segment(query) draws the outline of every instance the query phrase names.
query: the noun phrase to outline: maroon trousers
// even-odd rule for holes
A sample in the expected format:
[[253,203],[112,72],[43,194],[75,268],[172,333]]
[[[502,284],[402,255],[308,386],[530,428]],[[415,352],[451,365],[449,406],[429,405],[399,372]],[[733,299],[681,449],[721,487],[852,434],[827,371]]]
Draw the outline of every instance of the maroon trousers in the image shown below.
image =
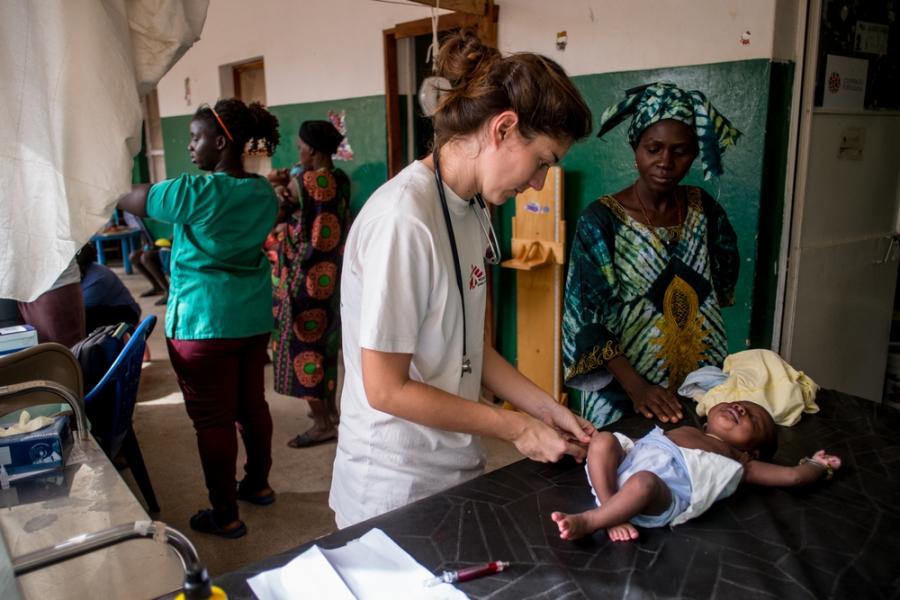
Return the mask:
[[236,487],[236,464],[237,456],[236,423],[243,439],[247,457],[244,468],[246,484],[251,492],[267,487],[271,461],[272,422],[264,392],[264,369],[267,362],[267,347],[270,337],[268,333],[247,338],[198,340],[167,340],[169,356],[183,393],[186,409],[194,424],[205,481],[217,523],[224,526],[238,518]]

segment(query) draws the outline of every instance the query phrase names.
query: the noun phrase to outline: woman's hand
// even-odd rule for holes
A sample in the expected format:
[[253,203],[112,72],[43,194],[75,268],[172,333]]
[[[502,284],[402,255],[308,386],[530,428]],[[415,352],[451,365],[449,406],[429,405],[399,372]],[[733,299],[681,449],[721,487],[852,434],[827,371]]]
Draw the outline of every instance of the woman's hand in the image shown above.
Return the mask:
[[280,185],[273,188],[281,204],[290,205],[296,205],[296,199],[290,190],[289,186],[280,186]]
[[267,179],[274,185],[286,186],[290,178],[289,173],[289,169],[285,168],[280,169],[276,169],[269,172]]
[[[580,460],[594,430],[594,426],[584,419],[575,415],[564,406],[556,402],[550,395],[512,367],[491,345],[485,344],[482,383],[487,389],[507,400],[516,408],[551,429],[557,438],[573,446],[567,450],[563,448],[561,452],[571,454]],[[557,460],[562,455],[558,453],[551,460]],[[515,434],[506,438],[511,440],[515,439]],[[502,411],[508,414],[517,414],[510,411]]]
[[649,419],[656,417],[663,423],[676,422],[683,417],[681,405],[677,397],[666,389],[650,383],[640,374],[633,367],[624,355],[620,355],[609,361],[607,367],[625,391],[633,404],[635,411]]
[[651,384],[644,381],[642,385],[636,388],[633,393],[629,392],[635,411],[641,414],[648,419],[657,418],[663,423],[678,422],[683,416],[680,402],[675,395],[658,385]]
[[[564,407],[557,404],[544,392],[535,386],[536,394],[540,395],[534,404],[543,407],[537,411],[546,414],[547,422],[523,412],[513,411],[464,399],[427,384],[409,378],[411,354],[388,353],[361,348],[361,362],[363,383],[369,405],[377,410],[411,422],[441,430],[492,436],[512,442],[523,455],[540,462],[558,461],[564,454],[570,454],[578,460],[583,460],[590,437],[585,431],[594,430],[585,420],[580,420]],[[526,381],[522,376],[509,367],[509,371]]]
[[547,425],[552,427],[572,441],[585,445],[589,443],[596,428],[587,420],[573,413],[569,409],[550,399],[538,412],[538,418]]
[[276,219],[276,223],[284,223],[293,213],[297,209],[298,205],[294,197],[288,187],[279,185],[273,188],[278,200],[278,214]]
[[[505,417],[512,421],[516,431],[510,440],[521,453],[528,458],[540,462],[556,462],[566,454],[573,456],[578,462],[583,462],[587,449],[587,443],[581,441],[585,435],[585,429],[580,429],[581,423],[576,428],[577,436],[561,432],[555,428],[525,413],[513,411],[503,411],[508,413]],[[576,417],[564,407],[557,405],[569,414],[573,423],[578,423]],[[588,423],[581,419],[587,427],[594,428]],[[591,440],[588,434],[587,441]]]

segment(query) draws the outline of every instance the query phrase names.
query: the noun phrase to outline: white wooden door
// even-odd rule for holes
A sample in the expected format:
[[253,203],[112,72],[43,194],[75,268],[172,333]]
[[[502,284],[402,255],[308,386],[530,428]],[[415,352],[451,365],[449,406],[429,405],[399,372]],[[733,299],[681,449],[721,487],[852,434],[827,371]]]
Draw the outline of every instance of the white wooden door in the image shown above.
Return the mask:
[[782,353],[791,364],[810,375],[820,385],[880,402],[882,395],[900,251],[894,243],[897,228],[898,182],[900,175],[900,115],[857,112],[830,112],[817,109],[810,113],[808,144],[799,151],[806,156],[806,173],[798,181],[789,265]]

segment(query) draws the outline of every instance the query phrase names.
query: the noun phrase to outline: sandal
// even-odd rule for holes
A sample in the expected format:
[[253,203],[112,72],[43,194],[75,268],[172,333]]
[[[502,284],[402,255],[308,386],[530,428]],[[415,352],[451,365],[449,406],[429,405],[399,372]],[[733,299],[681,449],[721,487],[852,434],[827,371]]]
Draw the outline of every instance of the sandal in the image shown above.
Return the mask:
[[139,295],[140,298],[150,297],[163,294],[164,290],[161,288],[153,288],[144,292]]
[[249,491],[248,487],[244,483],[244,479],[237,483],[237,499],[257,505],[266,506],[273,504],[276,499],[276,494],[274,490],[269,489],[268,493],[253,492]]
[[[330,413],[328,418],[332,424],[335,429],[338,427],[340,419],[339,414],[335,413]],[[315,420],[315,415],[312,410],[308,410],[306,413],[307,418],[312,419],[310,420]]]
[[327,442],[336,439],[337,435],[336,432],[321,438],[312,438],[309,433],[309,430],[292,438],[287,444],[290,448],[304,448]]
[[247,534],[248,530],[243,521],[237,520],[238,525],[231,529],[224,529],[216,523],[213,509],[205,509],[197,512],[190,520],[190,527],[198,532],[216,535],[224,538],[233,539],[239,538]]

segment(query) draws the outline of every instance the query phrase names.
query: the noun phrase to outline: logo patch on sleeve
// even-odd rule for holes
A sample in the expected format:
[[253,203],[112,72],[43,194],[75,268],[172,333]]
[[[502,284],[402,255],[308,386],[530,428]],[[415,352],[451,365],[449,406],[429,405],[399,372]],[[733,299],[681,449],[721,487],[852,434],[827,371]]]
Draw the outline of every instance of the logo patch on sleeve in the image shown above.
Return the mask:
[[476,287],[485,285],[486,281],[486,277],[485,272],[479,266],[472,264],[471,269],[469,280],[469,289],[475,289]]

